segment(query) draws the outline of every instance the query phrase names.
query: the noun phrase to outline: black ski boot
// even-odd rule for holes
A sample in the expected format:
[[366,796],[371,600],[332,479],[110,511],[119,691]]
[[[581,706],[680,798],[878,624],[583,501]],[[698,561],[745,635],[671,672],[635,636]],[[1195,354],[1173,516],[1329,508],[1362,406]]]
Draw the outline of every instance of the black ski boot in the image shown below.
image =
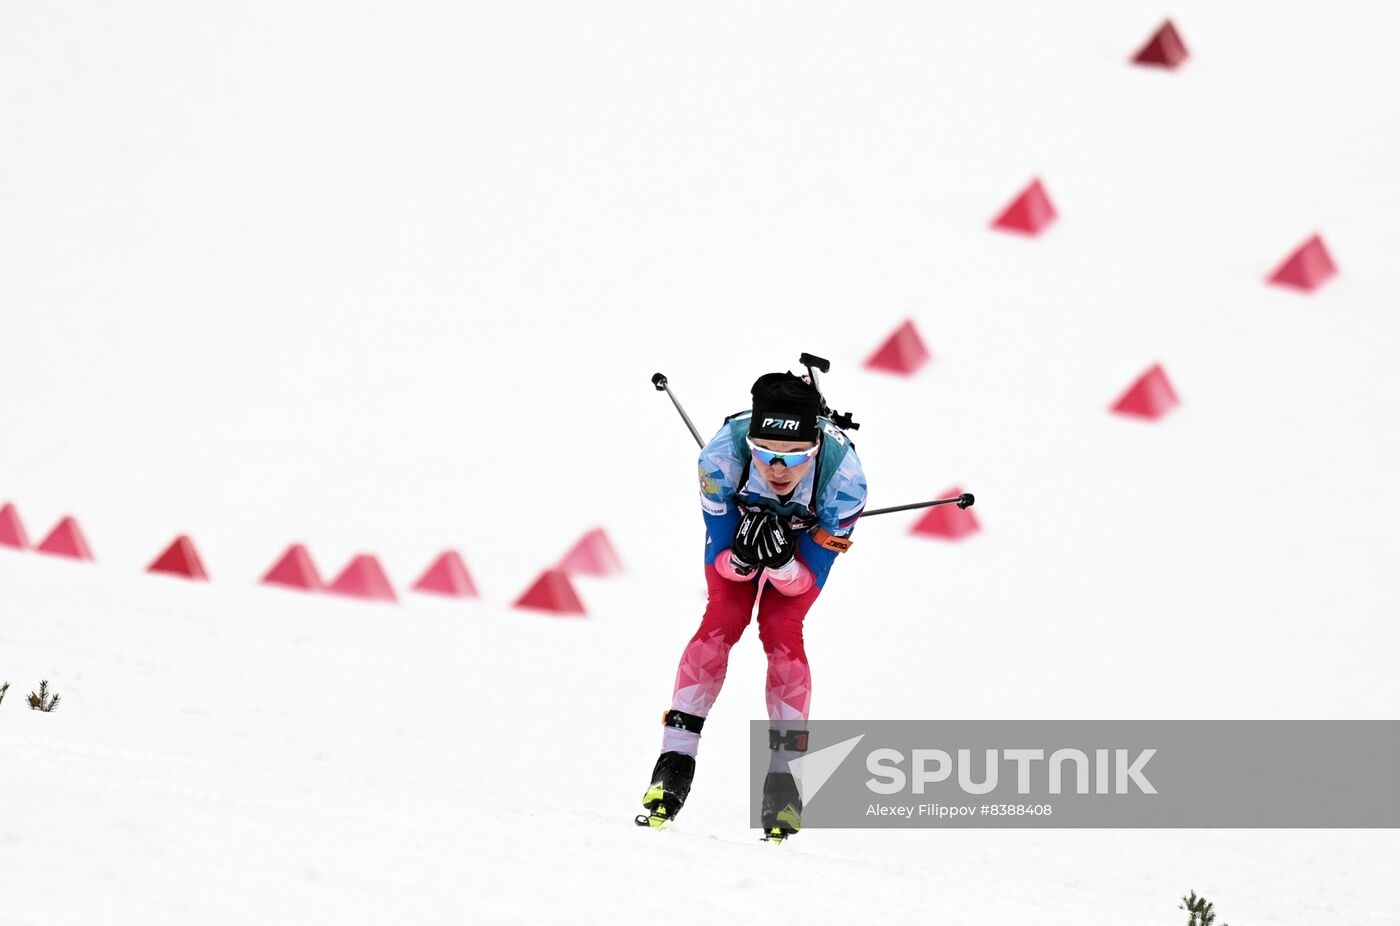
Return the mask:
[[[662,826],[678,814],[690,791],[696,764],[694,756],[675,751],[666,751],[661,754],[652,773],[651,784],[644,795],[642,803],[649,813],[635,817],[636,825],[649,825],[654,828]],[[698,737],[704,726],[704,717],[673,709],[662,713],[663,725],[692,733]]]
[[780,842],[800,830],[802,804],[801,797],[793,777],[790,773],[769,771],[764,782],[761,811],[761,824],[764,831],[763,841]]
[[635,817],[635,823],[639,826],[659,827],[676,817],[683,805],[691,788],[696,762],[694,757],[670,750],[661,754],[652,773],[652,782],[644,795],[642,802],[648,813]]

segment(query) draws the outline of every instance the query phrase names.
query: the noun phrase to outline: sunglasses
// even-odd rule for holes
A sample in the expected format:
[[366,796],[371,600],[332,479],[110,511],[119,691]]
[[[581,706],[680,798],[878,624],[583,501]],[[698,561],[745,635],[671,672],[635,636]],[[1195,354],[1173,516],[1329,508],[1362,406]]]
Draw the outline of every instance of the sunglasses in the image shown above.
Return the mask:
[[750,437],[747,441],[752,456],[757,459],[765,465],[772,465],[780,461],[786,468],[794,468],[803,464],[812,459],[819,449],[819,444],[802,451],[778,452],[758,447]]

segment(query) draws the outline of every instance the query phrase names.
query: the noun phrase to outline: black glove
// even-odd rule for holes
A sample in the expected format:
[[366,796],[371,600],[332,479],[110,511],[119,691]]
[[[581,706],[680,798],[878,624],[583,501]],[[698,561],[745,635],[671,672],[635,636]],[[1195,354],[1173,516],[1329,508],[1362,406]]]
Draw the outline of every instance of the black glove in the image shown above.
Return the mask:
[[795,543],[788,525],[775,515],[770,514],[758,536],[756,547],[762,566],[771,569],[780,569],[792,562],[795,556]]
[[731,547],[731,562],[741,574],[747,574],[759,566],[779,570],[795,558],[795,547],[790,530],[776,515],[766,511],[751,511],[744,515]]
[[730,549],[730,565],[738,575],[748,575],[754,572],[761,564],[755,541],[769,516],[767,512],[757,509],[746,511],[740,522]]

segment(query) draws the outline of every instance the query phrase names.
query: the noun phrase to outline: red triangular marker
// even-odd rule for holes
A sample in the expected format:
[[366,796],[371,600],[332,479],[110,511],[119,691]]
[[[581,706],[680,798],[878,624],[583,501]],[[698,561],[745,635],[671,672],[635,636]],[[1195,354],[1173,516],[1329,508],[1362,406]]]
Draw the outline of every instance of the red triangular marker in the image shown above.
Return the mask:
[[571,615],[584,616],[586,612],[566,573],[557,569],[549,569],[542,573],[532,586],[523,593],[514,603],[513,607],[534,609],[562,615]]
[[325,590],[336,594],[364,599],[397,602],[397,597],[382,567],[373,555],[363,554],[355,556],[336,579]]
[[914,373],[930,359],[930,355],[912,320],[907,320],[895,330],[865,362],[865,368],[883,371],[906,376]]
[[6,503],[0,510],[0,545],[21,550],[29,550],[30,544],[27,535],[16,509],[12,503]]
[[1156,420],[1181,403],[1161,365],[1155,364],[1139,377],[1110,408],[1114,413]]
[[1314,235],[1306,241],[1285,260],[1269,278],[1269,282],[1311,292],[1337,273],[1337,268],[1319,235]]
[[148,567],[147,572],[158,573],[166,573],[199,580],[208,580],[208,575],[192,542],[187,535],[181,535]]
[[78,524],[72,516],[65,516],[35,549],[39,552],[93,562],[94,558]]
[[[910,531],[915,534],[936,537],[942,539],[957,540],[980,530],[980,525],[971,510],[958,508],[954,503],[929,508]],[[941,497],[953,497],[963,495],[962,488],[954,487],[945,492]]]
[[277,585],[305,590],[320,590],[324,588],[323,583],[306,547],[299,543],[290,546],[283,555],[260,580],[263,584]]
[[573,575],[585,575],[599,577],[604,577],[617,574],[623,571],[620,560],[602,528],[595,528],[584,535],[562,558],[558,566],[560,570]]
[[992,223],[994,228],[1035,236],[1057,216],[1040,180],[1036,178]]
[[1188,51],[1172,22],[1168,18],[1131,60],[1136,64],[1174,69],[1189,57]]
[[478,592],[469,574],[461,557],[456,551],[448,550],[443,552],[412,586],[414,590],[454,597],[479,597]]

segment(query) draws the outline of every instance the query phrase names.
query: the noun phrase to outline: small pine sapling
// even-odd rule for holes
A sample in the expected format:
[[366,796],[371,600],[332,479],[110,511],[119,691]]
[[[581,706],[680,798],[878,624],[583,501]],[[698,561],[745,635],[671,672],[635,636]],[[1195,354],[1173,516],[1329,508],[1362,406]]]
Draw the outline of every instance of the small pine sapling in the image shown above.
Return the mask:
[[38,693],[30,692],[28,699],[31,709],[47,712],[54,711],[61,697],[57,694],[49,695],[46,680],[42,680],[39,689]]
[[6,683],[0,684],[0,703],[3,703],[4,697],[10,686],[8,682],[4,682]]
[[[1192,889],[1188,896],[1182,898],[1182,904],[1178,907],[1188,911],[1189,917],[1188,926],[1214,926],[1216,915],[1213,909],[1213,903],[1209,902],[1203,897],[1198,897]],[[1221,926],[1229,926],[1222,923]]]

